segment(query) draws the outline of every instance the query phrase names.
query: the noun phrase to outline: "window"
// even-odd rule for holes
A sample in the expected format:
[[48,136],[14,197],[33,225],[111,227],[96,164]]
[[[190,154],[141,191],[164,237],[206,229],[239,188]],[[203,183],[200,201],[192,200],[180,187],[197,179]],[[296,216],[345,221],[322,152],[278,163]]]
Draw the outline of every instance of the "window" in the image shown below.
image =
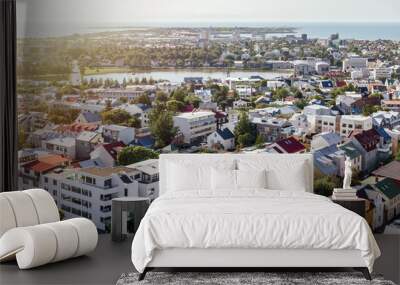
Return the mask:
[[44,183],[48,183],[48,177],[44,177]]
[[57,180],[53,179],[53,185],[56,186],[57,186]]

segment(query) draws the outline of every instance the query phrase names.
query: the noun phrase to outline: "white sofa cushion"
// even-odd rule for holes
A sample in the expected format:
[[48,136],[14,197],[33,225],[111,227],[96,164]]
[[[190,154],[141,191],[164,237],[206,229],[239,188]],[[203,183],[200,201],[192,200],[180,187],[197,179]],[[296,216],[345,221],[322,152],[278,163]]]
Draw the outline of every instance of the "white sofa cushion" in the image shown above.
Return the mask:
[[16,221],[13,210],[9,201],[9,200],[4,197],[4,196],[0,195],[0,237],[6,232],[11,229],[16,227]]
[[34,204],[39,221],[39,224],[47,223],[56,222],[60,220],[58,210],[53,198],[48,192],[41,189],[29,189],[22,192],[30,196]]
[[18,265],[20,269],[27,269],[62,260],[86,254],[95,249],[98,239],[97,229],[90,220],[83,218],[76,218],[59,222],[25,227],[20,227],[14,228],[6,232],[0,239],[0,261],[16,257]]
[[0,194],[8,200],[10,204],[14,214],[17,227],[31,226],[34,225],[39,224],[39,221],[35,206],[32,200],[29,195],[28,195],[22,191],[16,191],[12,192],[4,192]]

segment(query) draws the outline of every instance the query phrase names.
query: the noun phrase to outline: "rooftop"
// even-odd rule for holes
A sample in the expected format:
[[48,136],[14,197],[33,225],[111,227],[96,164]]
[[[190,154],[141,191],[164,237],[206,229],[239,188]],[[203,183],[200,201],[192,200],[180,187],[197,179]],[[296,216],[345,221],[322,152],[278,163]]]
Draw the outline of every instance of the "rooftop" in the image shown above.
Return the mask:
[[181,113],[175,116],[176,118],[191,119],[198,119],[204,117],[210,116],[214,117],[214,113],[210,111],[198,111],[194,112],[191,112]]
[[135,169],[150,175],[158,174],[159,172],[159,168],[158,159],[149,159],[144,161],[128,165],[127,167],[131,169]]
[[117,167],[93,167],[78,169],[78,171],[96,176],[105,177],[111,176],[112,174],[116,174],[124,172],[128,173],[133,171],[131,170],[133,169],[126,167],[121,166]]
[[387,198],[392,199],[399,195],[400,195],[400,181],[389,178],[385,178],[374,185],[387,197]]
[[373,175],[377,176],[391,178],[400,181],[400,161],[397,161],[395,160],[383,166],[372,172]]
[[287,153],[296,153],[305,150],[305,148],[303,144],[293,137],[288,137],[290,138],[280,140],[275,143]]

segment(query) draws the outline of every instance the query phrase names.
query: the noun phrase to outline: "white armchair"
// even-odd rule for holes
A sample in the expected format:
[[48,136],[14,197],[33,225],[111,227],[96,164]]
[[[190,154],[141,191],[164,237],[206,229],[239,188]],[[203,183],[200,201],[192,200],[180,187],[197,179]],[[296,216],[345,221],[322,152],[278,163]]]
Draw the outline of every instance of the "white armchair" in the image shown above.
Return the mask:
[[18,265],[20,269],[27,269],[62,260],[86,254],[94,250],[97,244],[98,238],[97,230],[94,224],[90,220],[83,218],[76,218],[63,221],[60,221],[58,210],[54,201],[50,194],[46,191],[41,189],[32,189],[30,190],[0,193],[0,262],[16,258]]

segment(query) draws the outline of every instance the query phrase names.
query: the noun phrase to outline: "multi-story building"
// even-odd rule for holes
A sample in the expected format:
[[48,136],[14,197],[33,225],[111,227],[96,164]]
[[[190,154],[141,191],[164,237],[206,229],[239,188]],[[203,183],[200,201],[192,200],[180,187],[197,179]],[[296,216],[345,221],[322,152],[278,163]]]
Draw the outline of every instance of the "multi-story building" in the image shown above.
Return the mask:
[[369,59],[356,56],[352,56],[343,60],[343,72],[349,72],[353,70],[355,70],[367,68],[368,64],[368,60]]
[[68,157],[72,160],[76,158],[76,142],[75,138],[71,137],[64,137],[62,138],[56,138],[42,142],[42,147],[44,150],[54,154],[57,154]]
[[63,213],[66,218],[72,218],[82,216],[90,219],[95,223],[97,228],[102,231],[109,231],[111,222],[111,203],[113,198],[129,196],[139,196],[138,182],[133,177],[133,169],[125,167],[100,168],[92,167],[94,168],[70,169],[61,170],[50,173],[44,174],[41,183],[41,187],[48,191],[53,197],[58,207]]
[[182,113],[177,115],[173,117],[174,127],[177,127],[182,135],[183,135],[184,143],[191,144],[195,144],[206,141],[208,135],[212,134],[216,129],[216,124],[215,113],[208,111],[198,111],[196,112],[192,112]]
[[390,68],[381,67],[379,68],[375,68],[371,73],[374,80],[383,80],[391,78],[392,74],[392,69]]
[[354,115],[343,115],[342,117],[341,115],[340,126],[340,134],[343,136],[348,136],[351,132],[355,130],[366,131],[372,129],[373,124],[372,123],[372,118],[368,116]]
[[286,120],[278,118],[253,118],[252,123],[256,125],[257,131],[258,134],[263,137],[266,142],[274,142],[278,140],[284,139],[291,135],[291,133],[285,130],[292,127],[291,123]]
[[142,197],[148,197],[152,200],[158,197],[159,193],[159,172],[158,159],[149,159],[144,161],[125,166],[133,170],[130,176],[132,177],[138,182],[139,196]]

